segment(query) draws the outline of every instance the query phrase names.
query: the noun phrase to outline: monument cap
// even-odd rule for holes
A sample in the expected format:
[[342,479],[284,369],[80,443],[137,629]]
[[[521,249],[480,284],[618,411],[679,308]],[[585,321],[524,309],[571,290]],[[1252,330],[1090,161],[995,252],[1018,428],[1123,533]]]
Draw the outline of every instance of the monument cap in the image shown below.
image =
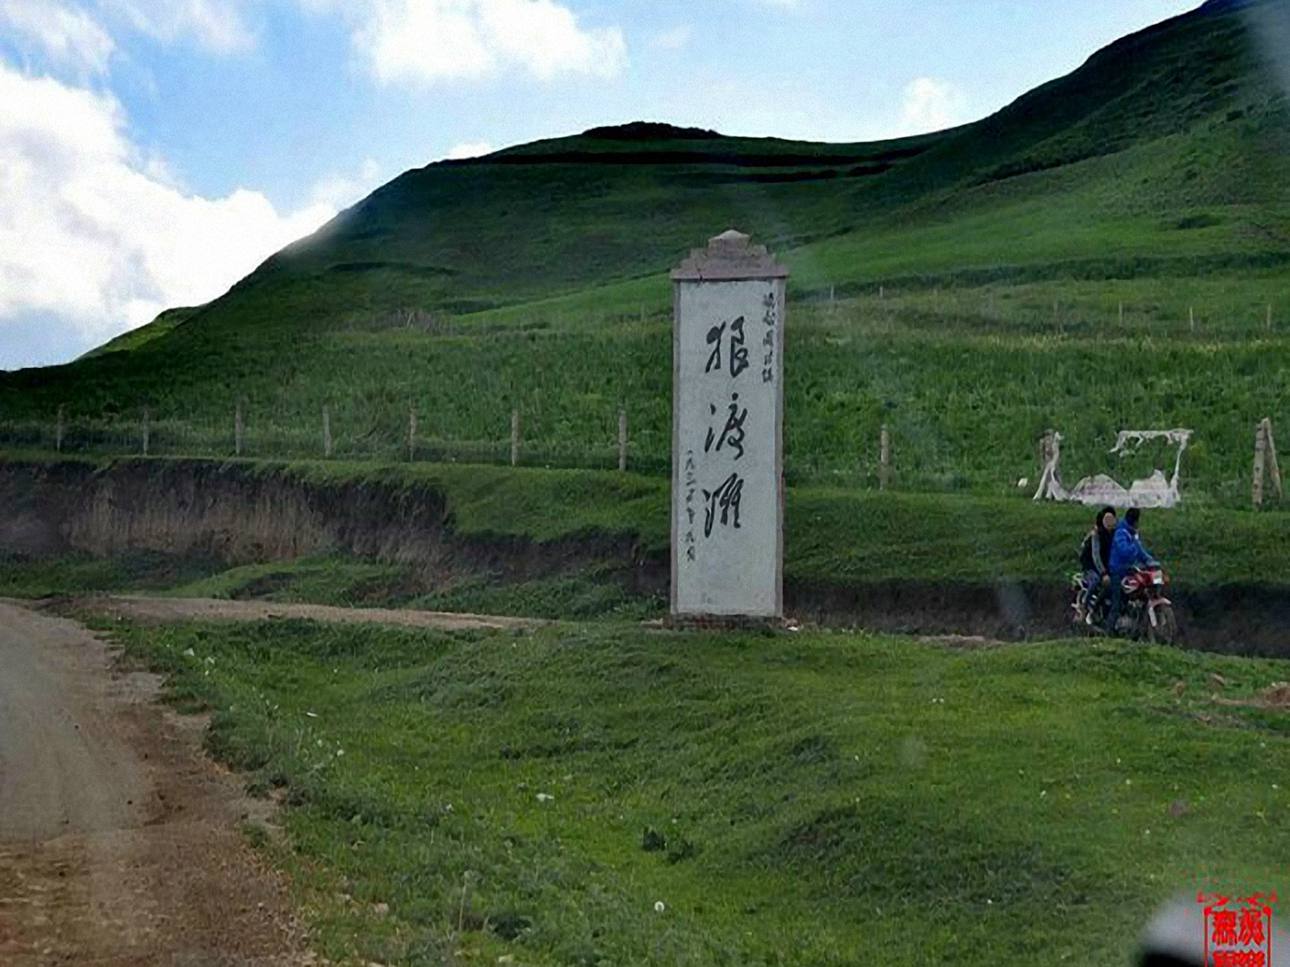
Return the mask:
[[752,245],[750,236],[732,228],[710,239],[707,248],[692,250],[690,256],[671,273],[671,279],[676,282],[721,281],[737,281],[755,279],[779,279],[788,277],[789,270],[777,262],[764,245]]

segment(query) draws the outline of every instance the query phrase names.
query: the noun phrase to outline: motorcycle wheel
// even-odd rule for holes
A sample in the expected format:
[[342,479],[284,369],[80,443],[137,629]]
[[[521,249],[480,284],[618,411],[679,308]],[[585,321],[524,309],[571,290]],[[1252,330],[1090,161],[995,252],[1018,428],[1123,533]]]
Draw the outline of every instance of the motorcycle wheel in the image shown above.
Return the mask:
[[1140,642],[1149,640],[1151,635],[1151,631],[1149,619],[1144,608],[1135,618],[1132,623],[1131,630],[1128,635],[1133,641]]
[[1084,617],[1083,609],[1073,606],[1068,612],[1068,618],[1072,636],[1077,637],[1085,635],[1088,629]]
[[1156,644],[1171,645],[1175,644],[1178,638],[1178,630],[1176,618],[1172,606],[1168,605],[1161,605],[1157,611],[1157,623],[1155,627],[1150,629],[1150,640]]
[[1067,611],[1067,618],[1072,635],[1077,637],[1083,634],[1086,627],[1084,619],[1085,609],[1082,590],[1076,589],[1074,597]]

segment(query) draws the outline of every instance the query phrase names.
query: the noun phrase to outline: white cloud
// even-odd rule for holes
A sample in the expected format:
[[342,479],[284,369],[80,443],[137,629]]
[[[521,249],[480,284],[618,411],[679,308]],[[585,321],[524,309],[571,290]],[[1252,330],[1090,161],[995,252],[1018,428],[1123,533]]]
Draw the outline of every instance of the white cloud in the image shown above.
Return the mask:
[[208,51],[223,55],[252,49],[256,41],[243,16],[246,0],[85,0],[84,4],[62,2],[58,0],[0,0],[0,28],[12,37],[24,53],[41,52],[49,68],[76,71],[82,76],[107,74],[111,57],[118,49],[112,35],[134,30],[168,45],[187,40]]
[[494,146],[488,142],[469,142],[455,145],[447,153],[446,158],[450,160],[462,160],[480,157],[494,152]]
[[687,24],[682,24],[654,35],[650,42],[652,47],[663,50],[679,50],[688,46],[692,38],[693,28]]
[[293,214],[280,214],[262,193],[243,189],[212,199],[189,194],[157,175],[157,169],[127,140],[123,110],[114,99],[50,79],[26,77],[0,64],[0,207],[0,332],[7,330],[0,347],[23,342],[18,320],[42,316],[72,324],[85,342],[99,342],[149,320],[167,306],[200,304],[217,296],[280,247],[316,229],[335,212],[334,206],[319,201]]
[[904,90],[902,118],[903,133],[910,135],[942,130],[966,121],[966,99],[961,91],[949,82],[930,77],[920,77],[909,83]]
[[387,83],[403,80],[430,81],[451,77],[479,77],[495,67],[494,55],[487,48],[470,4],[459,4],[441,0],[376,0],[368,17],[355,36],[355,45],[361,52],[374,76]]
[[0,26],[40,48],[55,66],[69,68],[89,74],[101,74],[106,72],[115,45],[107,32],[83,9],[69,7],[53,0],[0,0]]
[[306,8],[337,10],[352,23],[354,47],[372,75],[383,83],[410,83],[428,85],[447,80],[481,78],[505,69],[519,69],[545,81],[566,74],[612,77],[621,72],[627,62],[627,47],[619,27],[585,28],[570,8],[553,0],[299,0]]
[[324,177],[315,185],[311,195],[311,204],[337,211],[347,208],[363,198],[378,186],[381,179],[381,166],[373,159],[369,158],[364,160],[358,170],[350,174],[335,174]]
[[190,39],[209,51],[219,54],[226,54],[244,51],[254,47],[255,39],[243,16],[241,0],[98,0],[101,7],[124,18],[135,30],[166,43],[173,43],[183,39]]

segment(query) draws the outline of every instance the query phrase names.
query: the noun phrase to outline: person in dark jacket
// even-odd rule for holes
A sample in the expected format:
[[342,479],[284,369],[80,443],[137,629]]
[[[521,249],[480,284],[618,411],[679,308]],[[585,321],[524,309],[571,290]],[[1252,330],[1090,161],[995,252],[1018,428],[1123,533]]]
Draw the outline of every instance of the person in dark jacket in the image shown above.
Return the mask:
[[1080,562],[1084,577],[1085,597],[1085,620],[1091,624],[1104,587],[1110,582],[1112,544],[1118,519],[1114,508],[1107,506],[1098,512],[1093,528],[1084,539],[1080,553]]
[[1126,575],[1135,568],[1154,565],[1156,561],[1142,543],[1139,534],[1140,510],[1135,507],[1127,511],[1123,520],[1116,529],[1111,552],[1110,569],[1111,602],[1105,627],[1108,632],[1114,633],[1123,607],[1123,581]]

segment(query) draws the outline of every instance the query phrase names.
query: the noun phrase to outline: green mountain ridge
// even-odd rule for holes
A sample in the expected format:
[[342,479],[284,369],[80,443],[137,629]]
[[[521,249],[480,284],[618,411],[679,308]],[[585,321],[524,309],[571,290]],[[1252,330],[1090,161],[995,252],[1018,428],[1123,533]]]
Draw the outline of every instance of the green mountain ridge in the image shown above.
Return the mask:
[[[410,282],[429,282],[431,299],[451,311],[546,294],[545,290],[661,271],[725,222],[738,223],[781,250],[856,229],[861,219],[944,208],[1007,182],[1191,133],[1214,138],[1220,151],[1251,146],[1286,152],[1287,102],[1246,40],[1250,10],[1209,3],[1200,10],[1134,34],[1094,55],[1077,71],[1031,92],[989,118],[948,132],[869,145],[827,145],[766,139],[742,139],[660,125],[628,125],[512,148],[472,162],[442,162],[402,175],[344,213],[322,231],[270,259],[248,282],[281,272],[393,273]],[[1248,179],[1232,164],[1222,172],[1196,172],[1206,183],[1187,192],[1195,202],[1287,204],[1284,180]],[[1144,202],[1175,197],[1171,178],[1145,184]],[[1221,126],[1243,122],[1246,130],[1223,144]],[[1198,131],[1204,121],[1221,117],[1217,131]],[[1240,6],[1285,11],[1284,2]]]
[[[1287,102],[1246,37],[1252,10],[1287,15],[1284,0],[1236,4],[1212,1],[1198,10],[1131,35],[1095,54],[1077,71],[1030,92],[988,119],[936,134],[887,142],[846,145],[725,137],[714,132],[643,122],[513,147],[476,160],[440,162],[403,174],[343,213],[314,235],[272,257],[227,296],[193,318],[205,320],[235,293],[278,277],[330,272],[341,276],[395,276],[419,291],[421,306],[460,311],[549,294],[553,290],[661,271],[725,222],[737,223],[780,250],[858,230],[862,220],[945,213],[966,203],[989,204],[1001,185],[1186,135],[1212,137],[1224,151],[1222,123],[1246,128],[1231,140],[1286,154]],[[1206,183],[1190,193],[1194,202],[1287,204],[1284,178],[1251,180],[1229,167],[1226,172],[1193,172]],[[1138,194],[1144,203],[1175,197],[1170,178],[1146,183]]]

